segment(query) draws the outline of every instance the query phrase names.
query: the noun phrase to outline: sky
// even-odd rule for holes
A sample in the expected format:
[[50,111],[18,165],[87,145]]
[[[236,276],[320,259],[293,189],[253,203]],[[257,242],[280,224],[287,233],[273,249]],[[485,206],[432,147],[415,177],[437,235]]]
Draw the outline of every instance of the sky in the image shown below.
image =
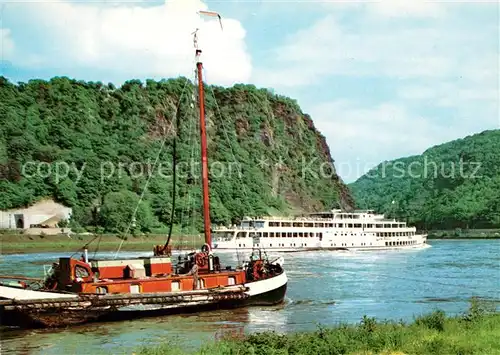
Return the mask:
[[[198,27],[207,83],[228,86],[242,82],[273,89],[275,93],[295,98],[304,112],[310,114],[316,126],[327,140],[339,174],[346,182],[351,182],[381,162],[405,156],[420,154],[431,146],[486,130],[500,128],[499,101],[499,4],[492,1],[433,2],[418,0],[384,0],[367,2],[347,1],[305,1],[254,0],[212,1],[206,0],[126,1],[11,0],[0,2],[0,74],[15,82],[37,78],[48,79],[54,76],[65,76],[84,80],[120,84],[129,79],[157,79],[180,76],[191,77],[194,63],[192,33]],[[222,14],[223,31],[215,18],[200,17],[197,11],[208,9]]]

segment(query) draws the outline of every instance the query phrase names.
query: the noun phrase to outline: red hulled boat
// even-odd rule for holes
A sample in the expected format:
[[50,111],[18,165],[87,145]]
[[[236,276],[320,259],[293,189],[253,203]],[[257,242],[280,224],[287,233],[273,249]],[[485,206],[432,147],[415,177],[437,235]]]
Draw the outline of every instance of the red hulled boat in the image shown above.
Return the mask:
[[[254,305],[274,305],[283,302],[287,286],[287,275],[282,267],[283,258],[271,262],[256,248],[249,260],[239,267],[223,266],[212,250],[210,219],[207,148],[201,54],[195,42],[196,52],[196,64],[201,142],[204,232],[205,242],[201,249],[180,257],[176,263],[172,263],[169,241],[164,245],[156,246],[152,257],[101,260],[88,258],[87,248],[82,258],[62,257],[55,263],[41,288],[33,289],[21,281],[0,284],[0,318],[3,325],[27,327],[55,327],[101,320],[114,320],[175,313],[194,312],[217,308],[230,308]],[[220,15],[210,12],[202,12],[206,15]]]

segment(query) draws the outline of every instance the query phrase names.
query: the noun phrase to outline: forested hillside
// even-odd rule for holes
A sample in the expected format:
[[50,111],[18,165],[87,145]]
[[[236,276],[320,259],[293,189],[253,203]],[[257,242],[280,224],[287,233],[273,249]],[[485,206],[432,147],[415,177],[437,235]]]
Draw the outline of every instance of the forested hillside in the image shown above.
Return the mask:
[[382,163],[350,185],[358,207],[377,209],[390,215],[406,219],[422,228],[444,228],[477,228],[500,227],[500,130],[491,130],[433,147],[425,151],[422,155],[404,158]]
[[[78,81],[58,77],[48,81],[32,80],[27,83],[14,84],[0,76],[0,209],[9,209],[29,205],[42,198],[52,198],[74,208],[72,226],[97,226],[103,230],[118,232],[126,229],[136,206],[135,230],[145,232],[164,228],[169,222],[172,197],[172,157],[174,136],[177,136],[178,181],[177,185],[175,223],[179,225],[199,224],[201,213],[199,170],[199,128],[194,86],[183,78],[160,81],[128,81],[119,88],[99,83]],[[333,206],[352,207],[353,201],[346,187],[330,167],[333,161],[323,136],[315,129],[310,117],[302,112],[295,101],[249,85],[237,85],[231,88],[206,86],[207,128],[209,149],[212,219],[214,223],[229,223],[243,216],[329,208]]]

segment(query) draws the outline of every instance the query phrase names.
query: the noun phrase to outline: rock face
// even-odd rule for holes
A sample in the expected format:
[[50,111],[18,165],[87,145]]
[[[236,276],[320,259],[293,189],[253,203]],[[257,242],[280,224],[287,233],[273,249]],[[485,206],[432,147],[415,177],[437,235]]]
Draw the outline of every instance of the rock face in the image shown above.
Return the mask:
[[[51,197],[74,209],[73,218],[82,226],[97,224],[109,230],[118,230],[124,226],[120,218],[130,218],[137,205],[136,225],[143,230],[160,227],[170,220],[173,180],[172,158],[174,138],[177,137],[177,173],[175,222],[182,224],[200,212],[200,175],[199,130],[195,87],[183,78],[160,81],[129,81],[120,87],[53,77],[50,81],[33,80],[15,85],[0,77],[0,111],[3,117],[0,128],[0,189],[0,209],[15,208],[29,205],[42,198]],[[303,113],[295,101],[249,85],[237,85],[230,88],[205,86],[210,176],[212,220],[217,223],[228,223],[244,216],[275,214],[321,210],[334,207],[351,208],[355,205],[348,189],[336,174],[331,155],[324,138],[315,128],[311,118]]]

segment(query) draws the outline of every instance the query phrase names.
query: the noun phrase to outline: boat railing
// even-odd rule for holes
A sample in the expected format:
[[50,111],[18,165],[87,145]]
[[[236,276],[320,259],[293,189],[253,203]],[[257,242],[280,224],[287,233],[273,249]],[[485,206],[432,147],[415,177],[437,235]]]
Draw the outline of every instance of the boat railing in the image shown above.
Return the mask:
[[215,232],[233,231],[240,230],[244,230],[248,231],[257,230],[266,227],[255,227],[245,226],[237,225],[239,226],[234,226],[226,227],[228,226],[214,227],[213,230]]
[[318,220],[318,218],[304,217],[263,217],[265,218],[260,218],[260,220],[271,221],[282,221],[286,222],[295,221],[311,221]]
[[[297,228],[302,231],[305,228],[323,228],[347,230],[352,229],[360,229],[346,226],[340,227],[332,227],[324,226],[326,227],[312,226],[248,226],[234,225],[232,226],[219,226],[211,228],[215,232],[222,232],[245,231],[255,231],[264,229],[269,228],[273,229],[276,228]],[[415,230],[416,227],[407,225],[400,222],[392,222],[395,226],[379,227],[374,226],[372,227],[368,227],[366,221],[365,221],[362,228],[375,231],[398,230],[404,229],[411,230]]]

